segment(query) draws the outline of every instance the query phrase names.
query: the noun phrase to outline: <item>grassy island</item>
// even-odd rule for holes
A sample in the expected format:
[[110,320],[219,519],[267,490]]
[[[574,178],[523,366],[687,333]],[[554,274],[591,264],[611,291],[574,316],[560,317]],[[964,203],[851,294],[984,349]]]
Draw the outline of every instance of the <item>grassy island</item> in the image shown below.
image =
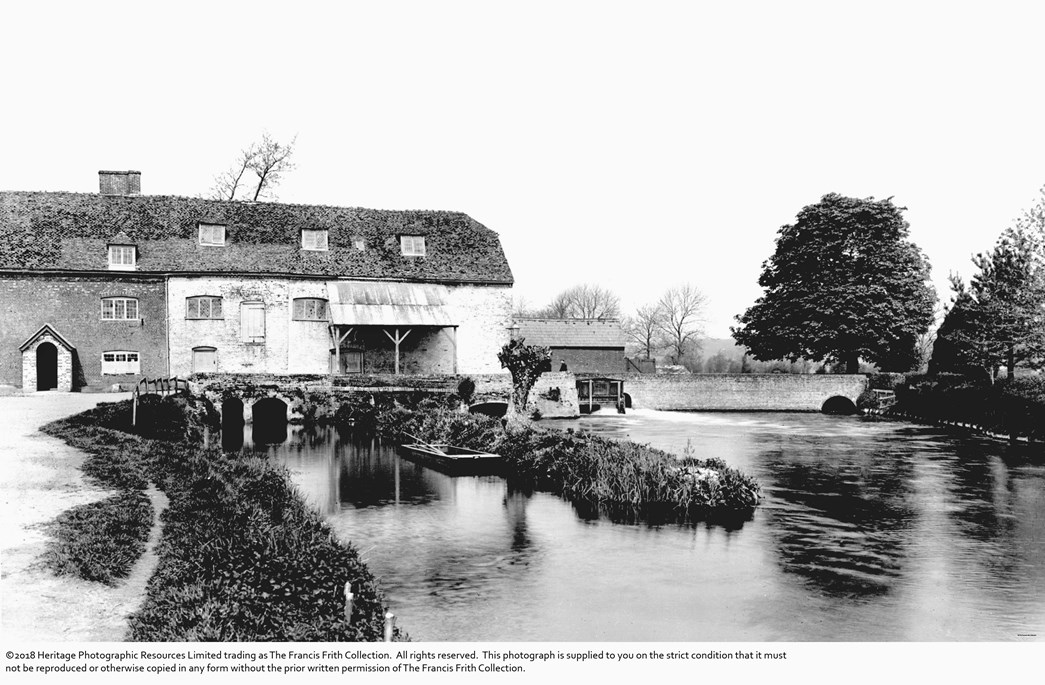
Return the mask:
[[564,496],[582,510],[607,514],[614,519],[658,521],[666,520],[705,520],[719,518],[745,518],[760,501],[760,488],[754,480],[717,459],[699,459],[689,456],[680,457],[644,444],[608,439],[571,430],[543,429],[532,423],[505,423],[498,419],[461,412],[450,402],[426,398],[413,408],[397,403],[376,407],[374,418],[375,430],[386,439],[402,440],[408,434],[427,442],[449,443],[468,448],[496,452],[506,458],[512,479]]

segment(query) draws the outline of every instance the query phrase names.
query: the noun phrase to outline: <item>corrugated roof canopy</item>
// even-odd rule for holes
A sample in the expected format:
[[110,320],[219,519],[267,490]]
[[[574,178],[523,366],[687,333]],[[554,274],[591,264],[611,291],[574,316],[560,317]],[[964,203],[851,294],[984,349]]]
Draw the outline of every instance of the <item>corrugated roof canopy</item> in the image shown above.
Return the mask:
[[418,326],[437,326],[442,327],[455,325],[447,308],[448,292],[446,286],[431,284],[401,283],[354,281],[332,281],[327,283],[329,312],[331,323],[341,325]]

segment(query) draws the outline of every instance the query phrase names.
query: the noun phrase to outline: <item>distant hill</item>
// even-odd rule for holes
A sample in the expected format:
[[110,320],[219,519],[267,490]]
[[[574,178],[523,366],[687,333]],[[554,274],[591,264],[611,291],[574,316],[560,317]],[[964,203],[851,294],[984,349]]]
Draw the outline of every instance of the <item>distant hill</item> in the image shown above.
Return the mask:
[[746,348],[738,345],[732,338],[707,338],[701,340],[701,353],[703,358],[708,358],[717,354],[720,352],[730,358],[741,359],[746,352]]

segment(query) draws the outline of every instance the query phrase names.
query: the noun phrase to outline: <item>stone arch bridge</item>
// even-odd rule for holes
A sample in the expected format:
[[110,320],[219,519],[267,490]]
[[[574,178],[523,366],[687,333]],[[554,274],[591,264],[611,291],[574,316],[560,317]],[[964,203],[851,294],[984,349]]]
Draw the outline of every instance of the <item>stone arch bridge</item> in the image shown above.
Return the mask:
[[780,374],[689,374],[670,375],[624,374],[624,385],[634,407],[667,410],[716,411],[806,411],[810,412],[855,411],[857,398],[867,387],[867,378],[863,375],[822,374],[818,375]]

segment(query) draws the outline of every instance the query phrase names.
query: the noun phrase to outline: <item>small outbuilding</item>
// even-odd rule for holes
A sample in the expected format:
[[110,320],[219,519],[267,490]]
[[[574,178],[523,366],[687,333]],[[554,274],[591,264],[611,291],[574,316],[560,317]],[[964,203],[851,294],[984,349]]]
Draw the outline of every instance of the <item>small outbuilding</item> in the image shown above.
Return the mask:
[[[614,319],[566,319],[544,318],[517,318],[513,329],[516,336],[524,339],[527,344],[549,347],[552,357],[552,368],[582,374],[618,374],[626,371],[624,336],[620,320]],[[564,363],[567,369],[561,369]]]

